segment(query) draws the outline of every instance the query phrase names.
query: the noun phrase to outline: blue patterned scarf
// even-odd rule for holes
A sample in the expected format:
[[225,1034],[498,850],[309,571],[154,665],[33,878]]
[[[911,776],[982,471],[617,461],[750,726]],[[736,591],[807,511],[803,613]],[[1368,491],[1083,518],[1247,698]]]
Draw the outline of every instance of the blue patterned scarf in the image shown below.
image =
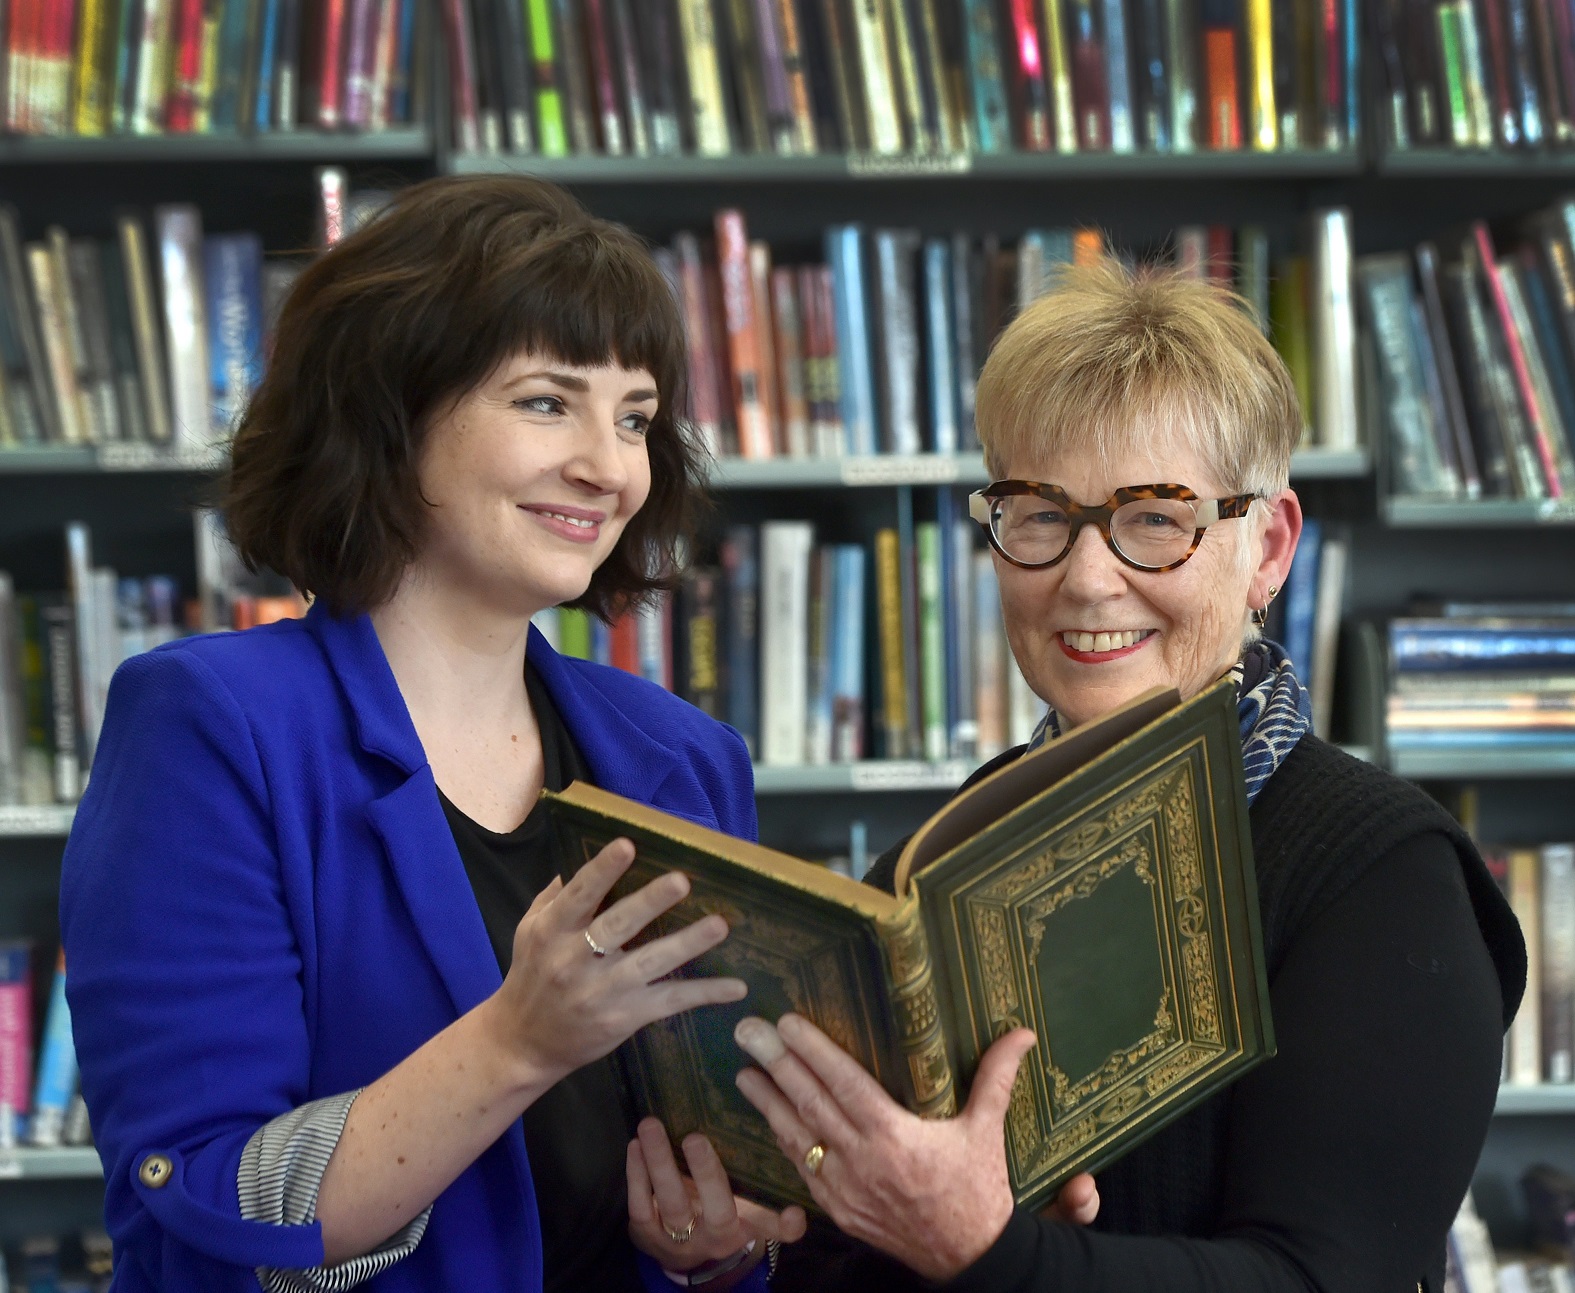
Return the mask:
[[[1246,795],[1249,805],[1311,725],[1310,698],[1283,649],[1277,644],[1264,639],[1250,646],[1230,672],[1240,688],[1238,707],[1246,783]],[[1060,719],[1054,710],[1048,708],[1024,751],[1032,752],[1048,739],[1061,735]]]

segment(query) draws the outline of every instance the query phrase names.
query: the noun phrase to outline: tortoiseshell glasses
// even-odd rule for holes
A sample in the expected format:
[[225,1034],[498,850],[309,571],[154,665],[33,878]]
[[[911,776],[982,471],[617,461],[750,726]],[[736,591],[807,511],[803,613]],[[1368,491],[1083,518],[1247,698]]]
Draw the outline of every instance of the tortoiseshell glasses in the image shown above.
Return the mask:
[[1060,486],[1025,480],[1001,480],[969,496],[970,516],[984,528],[993,547],[1006,561],[1023,568],[1049,567],[1064,559],[1085,525],[1093,524],[1116,557],[1134,569],[1158,572],[1178,568],[1194,554],[1207,528],[1216,521],[1244,517],[1258,494],[1244,493],[1220,499],[1203,499],[1184,485],[1169,483],[1121,487],[1102,505],[1075,504]]

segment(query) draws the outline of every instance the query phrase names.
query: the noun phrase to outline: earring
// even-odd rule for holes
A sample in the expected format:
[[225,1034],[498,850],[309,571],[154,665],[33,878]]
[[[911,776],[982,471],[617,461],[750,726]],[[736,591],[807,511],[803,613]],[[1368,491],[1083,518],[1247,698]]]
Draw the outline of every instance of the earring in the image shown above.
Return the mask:
[[1268,610],[1279,590],[1279,585],[1271,585],[1268,590],[1267,600],[1261,609],[1253,609],[1251,614],[1254,625],[1260,630],[1266,626]]

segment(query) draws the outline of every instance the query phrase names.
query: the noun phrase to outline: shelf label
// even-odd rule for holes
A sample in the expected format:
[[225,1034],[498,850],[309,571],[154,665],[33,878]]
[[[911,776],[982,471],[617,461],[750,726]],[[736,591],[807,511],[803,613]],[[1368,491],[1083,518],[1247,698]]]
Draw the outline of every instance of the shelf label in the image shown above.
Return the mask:
[[1537,505],[1537,515],[1539,520],[1564,522],[1575,521],[1575,498],[1543,499]]
[[222,448],[174,448],[146,443],[122,442],[101,444],[96,448],[96,457],[99,468],[110,471],[171,470],[208,471],[222,469],[228,456]]
[[840,461],[840,477],[843,484],[848,486],[946,484],[955,482],[960,475],[956,457],[938,454],[917,456],[880,455],[849,457]]
[[919,789],[949,789],[958,785],[969,775],[965,762],[955,760],[941,763],[930,763],[915,761],[876,761],[854,764],[851,769],[851,784],[855,791],[873,791]]
[[69,831],[75,811],[71,806],[42,806],[9,806],[0,808],[0,836],[63,835]]
[[856,177],[892,177],[948,175],[966,174],[972,170],[973,154],[964,152],[947,154],[927,155],[880,155],[860,153],[849,153],[846,158],[848,175]]

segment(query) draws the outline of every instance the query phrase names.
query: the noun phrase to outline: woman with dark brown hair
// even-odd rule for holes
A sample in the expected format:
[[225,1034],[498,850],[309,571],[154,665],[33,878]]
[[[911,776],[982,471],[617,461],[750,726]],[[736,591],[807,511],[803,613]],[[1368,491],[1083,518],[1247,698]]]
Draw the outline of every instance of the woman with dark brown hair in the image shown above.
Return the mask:
[[621,948],[687,891],[670,875],[598,911],[634,850],[617,840],[564,882],[536,797],[577,777],[740,836],[756,833],[749,757],[736,734],[641,678],[557,655],[529,623],[535,612],[566,603],[608,618],[667,587],[698,483],[698,452],[683,426],[682,321],[662,275],[629,232],[590,217],[561,191],[522,178],[421,183],[303,273],[283,309],[270,368],[235,437],[226,511],[232,537],[248,562],[277,569],[315,600],[304,620],[172,643],[120,668],[63,870],[62,919],[82,1083],[105,1164],[117,1290],[506,1290],[764,1286],[767,1242],[800,1235],[804,1217],[737,1201],[709,1144],[686,1140],[684,1176],[660,1125],[647,1119],[634,1140],[612,1051],[646,1021],[744,995],[740,981],[665,977],[727,935],[717,916],[625,953]]

